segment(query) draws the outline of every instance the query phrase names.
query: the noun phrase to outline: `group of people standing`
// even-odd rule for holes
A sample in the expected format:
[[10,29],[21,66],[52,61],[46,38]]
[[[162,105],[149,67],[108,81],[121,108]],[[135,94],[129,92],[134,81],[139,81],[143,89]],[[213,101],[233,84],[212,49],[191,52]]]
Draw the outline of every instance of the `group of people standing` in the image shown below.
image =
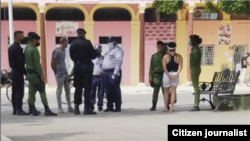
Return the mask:
[[[107,99],[107,107],[103,112],[120,112],[122,102],[120,84],[121,82],[122,72],[121,68],[123,60],[123,49],[117,45],[117,39],[112,36],[106,41],[109,45],[109,50],[102,57],[102,46],[97,44],[94,48],[90,41],[85,38],[86,31],[80,27],[77,31],[78,38],[72,42],[69,50],[70,52],[70,57],[74,63],[74,68],[72,72],[74,77],[74,85],[75,89],[74,98],[74,108],[71,106],[69,80],[69,75],[66,68],[65,59],[65,50],[68,46],[68,40],[65,36],[60,39],[60,46],[52,52],[51,67],[55,75],[57,83],[57,89],[56,93],[59,113],[64,113],[61,101],[61,97],[63,86],[65,89],[66,98],[68,105],[68,112],[74,112],[76,116],[80,114],[79,106],[82,104],[82,94],[84,88],[84,110],[83,114],[95,114],[94,109],[96,94],[96,89],[98,89],[98,110],[103,111],[103,102],[104,90],[106,91]],[[49,108],[46,95],[44,79],[41,65],[39,52],[37,48],[40,44],[40,36],[34,32],[28,32],[28,39],[29,41],[23,53],[23,49],[21,48],[20,44],[24,37],[23,31],[15,31],[14,35],[15,41],[9,48],[8,52],[9,56],[9,64],[11,68],[12,90],[12,97],[13,115],[29,115],[38,116],[41,112],[36,109],[35,104],[35,95],[37,91],[40,93],[41,99],[45,109],[45,116],[57,116],[57,114],[52,112]],[[24,94],[24,74],[28,80],[29,96],[28,101],[29,107],[29,111],[27,114],[22,107],[22,102]]]
[[[158,99],[158,95],[161,88],[162,90],[165,107],[163,112],[174,112],[174,105],[177,101],[176,92],[177,87],[179,83],[179,75],[183,67],[183,59],[181,55],[176,52],[176,43],[172,42],[168,43],[165,49],[163,41],[157,41],[157,53],[153,54],[151,57],[149,73],[149,82],[151,86],[154,90],[153,91],[153,95],[152,106],[150,110],[155,112]],[[191,71],[191,80],[194,88],[195,94],[194,103],[194,107],[188,111],[199,111],[199,100],[200,95],[199,88],[199,78],[201,71],[201,58],[202,54],[199,45],[202,43],[202,39],[197,35],[191,35],[189,45],[193,47],[191,49],[189,66]]]

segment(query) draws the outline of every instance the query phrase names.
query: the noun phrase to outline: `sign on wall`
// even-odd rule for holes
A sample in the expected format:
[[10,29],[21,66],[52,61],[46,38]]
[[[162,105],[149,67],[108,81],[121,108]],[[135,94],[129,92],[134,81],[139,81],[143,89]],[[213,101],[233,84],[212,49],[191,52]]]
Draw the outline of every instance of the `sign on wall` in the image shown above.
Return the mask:
[[232,25],[220,25],[218,28],[218,45],[230,45],[232,40]]
[[56,36],[77,36],[77,32],[76,32],[78,28],[78,22],[57,22],[56,25]]

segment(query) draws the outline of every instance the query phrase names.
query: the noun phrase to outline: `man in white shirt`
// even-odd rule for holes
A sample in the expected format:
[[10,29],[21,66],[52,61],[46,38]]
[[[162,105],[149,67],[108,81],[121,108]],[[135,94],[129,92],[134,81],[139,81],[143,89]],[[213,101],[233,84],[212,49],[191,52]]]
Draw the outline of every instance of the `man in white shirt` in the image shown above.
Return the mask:
[[92,82],[91,97],[91,107],[94,111],[94,107],[96,100],[96,90],[98,89],[97,93],[98,97],[98,102],[97,107],[98,105],[98,110],[101,111],[103,110],[102,106],[103,106],[104,87],[104,85],[102,75],[102,69],[101,69],[104,57],[104,56],[101,55],[102,50],[102,46],[101,45],[97,45],[96,44],[95,49],[97,52],[97,58],[92,61],[94,65],[93,76]]
[[[121,110],[121,106],[122,102],[120,85],[121,81],[122,74],[121,67],[122,65],[124,52],[123,52],[122,48],[117,45],[117,40],[115,37],[111,36],[107,41],[109,45],[109,50],[104,56],[104,58],[102,68],[104,74],[103,75],[105,86],[106,93],[107,97],[107,109],[104,110],[104,112],[109,112],[111,111],[116,112],[120,112]],[[115,110],[113,104],[113,103],[115,103]]]

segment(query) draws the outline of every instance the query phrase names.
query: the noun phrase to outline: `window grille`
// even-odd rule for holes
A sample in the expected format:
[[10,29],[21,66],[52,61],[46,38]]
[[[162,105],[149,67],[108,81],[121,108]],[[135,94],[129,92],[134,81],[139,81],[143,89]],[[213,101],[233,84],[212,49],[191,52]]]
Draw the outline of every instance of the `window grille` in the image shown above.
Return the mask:
[[214,65],[214,47],[212,46],[202,46],[200,47],[202,55],[201,61],[201,65],[204,66],[210,66]]

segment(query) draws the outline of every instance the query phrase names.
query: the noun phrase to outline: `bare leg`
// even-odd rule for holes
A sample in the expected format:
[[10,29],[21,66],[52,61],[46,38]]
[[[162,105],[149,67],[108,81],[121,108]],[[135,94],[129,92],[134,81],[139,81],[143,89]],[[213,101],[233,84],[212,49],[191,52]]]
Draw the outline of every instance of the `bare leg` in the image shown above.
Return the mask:
[[170,111],[173,112],[174,110],[173,109],[176,97],[176,90],[177,86],[171,86],[170,90],[171,88],[171,104]]
[[163,95],[164,99],[165,108],[163,112],[164,112],[168,111],[168,107],[169,95],[169,87],[165,87],[164,90],[164,97]]

